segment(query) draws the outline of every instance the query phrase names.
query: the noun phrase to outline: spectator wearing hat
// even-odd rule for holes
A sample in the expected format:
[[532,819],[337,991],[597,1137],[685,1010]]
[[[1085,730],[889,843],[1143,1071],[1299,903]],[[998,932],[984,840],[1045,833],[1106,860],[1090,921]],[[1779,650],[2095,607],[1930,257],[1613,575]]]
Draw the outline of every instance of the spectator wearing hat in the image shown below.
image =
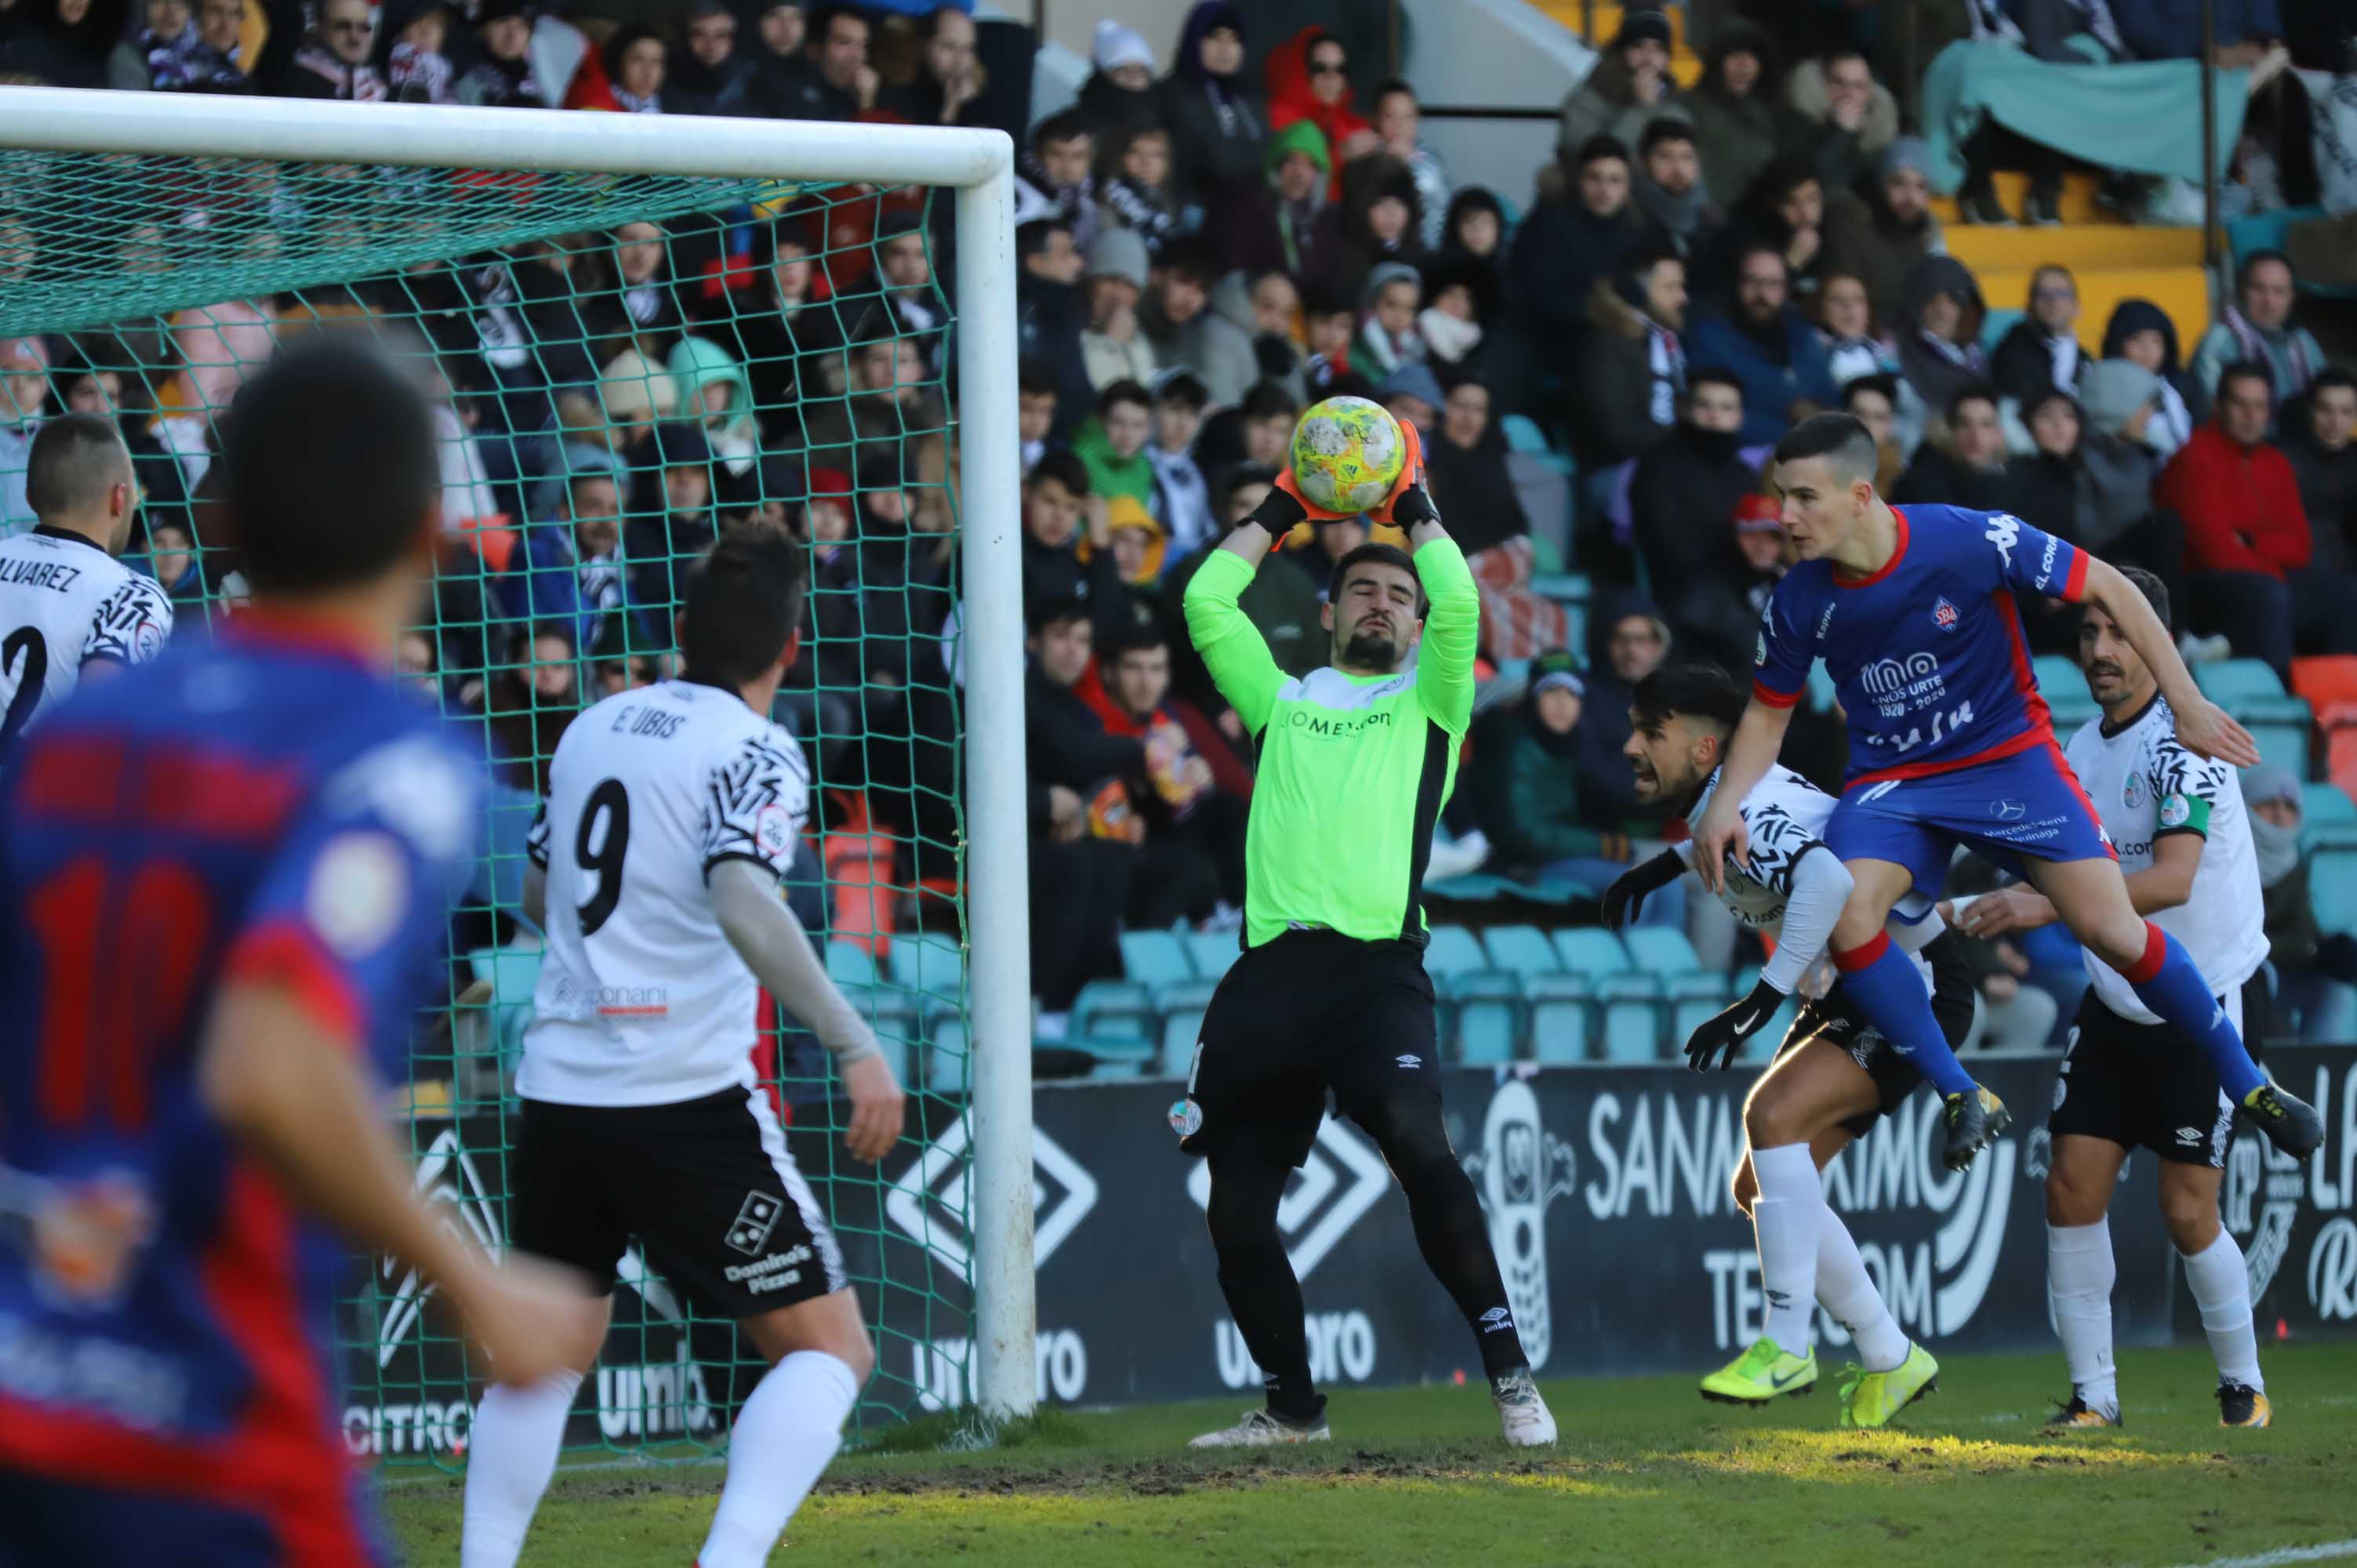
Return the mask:
[[1154,472],[1155,487],[1148,509],[1167,532],[1173,563],[1222,534],[1213,522],[1209,488],[1192,453],[1202,423],[1209,394],[1202,380],[1190,370],[1180,368],[1164,371],[1154,387],[1154,427],[1145,452]]
[[2189,369],[2204,391],[2214,397],[2223,366],[2239,362],[2257,363],[2267,371],[2273,403],[2279,406],[2305,391],[2327,361],[2314,336],[2294,320],[2298,282],[2289,261],[2278,251],[2264,250],[2246,254],[2238,269],[2234,302],[2221,308],[2218,318],[2201,338]]
[[553,102],[545,84],[539,79],[533,56],[533,9],[527,0],[485,0],[475,13],[476,37],[481,47],[473,63],[460,75],[453,90],[458,102],[474,105],[545,108]]
[[2223,634],[2237,655],[2266,660],[2288,685],[2290,659],[2297,652],[2357,652],[2357,619],[2347,609],[2357,598],[2357,578],[2317,564],[2313,538],[2290,462],[2266,436],[2271,410],[2268,367],[2247,361],[2221,371],[2212,419],[2198,428],[2163,470],[2155,499],[2184,519],[2189,620],[2197,631]]
[[1118,381],[1142,382],[1151,380],[1158,368],[1153,347],[1143,328],[1139,307],[1149,281],[1148,259],[1144,241],[1132,231],[1109,226],[1099,234],[1090,251],[1083,282],[1088,306],[1088,322],[1080,340],[1091,386],[1100,391]]
[[2144,442],[2163,463],[2189,438],[2196,422],[2196,412],[2207,409],[2207,393],[2186,370],[2180,359],[2175,324],[2164,310],[2148,300],[2132,298],[2119,301],[2107,323],[2102,348],[2104,360],[2124,360],[2154,374],[2159,382],[2154,413],[2145,427]]
[[668,111],[678,113],[731,116],[761,115],[768,110],[761,98],[758,65],[738,45],[740,23],[728,0],[694,0],[685,17],[683,48],[673,61],[665,85]]
[[1776,585],[1799,561],[1798,552],[1781,523],[1781,504],[1776,497],[1754,489],[1737,500],[1733,520],[1738,547],[1747,572],[1745,599],[1755,618],[1766,613]]
[[1351,349],[1351,366],[1361,375],[1384,378],[1407,364],[1420,361],[1425,351],[1415,323],[1421,306],[1421,277],[1415,266],[1404,262],[1383,262],[1367,272],[1360,295],[1359,329]]
[[1789,300],[1789,277],[1782,254],[1762,243],[1747,250],[1738,260],[1736,294],[1729,310],[1695,318],[1687,340],[1688,360],[1695,367],[1712,366],[1730,372],[1740,385],[1743,404],[1742,446],[1774,444],[1800,417],[1835,406],[1838,400],[1823,340]]
[[1745,421],[1744,389],[1736,376],[1723,370],[1700,366],[1692,372],[1677,422],[1653,448],[1638,459],[1630,482],[1629,502],[1634,542],[1680,646],[1732,668],[1742,669],[1753,648],[1758,619],[1746,597],[1750,575],[1738,544],[1733,522],[1739,502],[1760,486],[1760,472],[1740,455]]
[[2285,416],[2279,444],[2292,467],[2319,563],[2345,572],[2357,564],[2357,378],[2338,366],[2330,366],[2318,374],[2301,405]]
[[1908,274],[1895,323],[1902,376],[1930,409],[1944,408],[1957,391],[1989,381],[1988,358],[1980,342],[1986,308],[1976,280],[1963,263],[1945,254],[1928,256]]
[[1638,145],[1647,124],[1658,118],[1690,119],[1690,113],[1670,75],[1672,35],[1668,19],[1661,10],[1641,9],[1627,12],[1610,48],[1600,56],[1586,79],[1566,96],[1559,115],[1558,156],[1566,168],[1573,167],[1579,150],[1598,136],[1610,136],[1625,148]]
[[1207,246],[1192,239],[1173,243],[1150,264],[1148,295],[1139,313],[1139,323],[1159,367],[1189,369],[1200,380],[1213,408],[1238,403],[1257,378],[1258,363],[1251,340],[1241,328],[1208,307],[1215,263]]
[[1511,285],[1539,365],[1558,373],[1571,367],[1573,353],[1586,327],[1588,295],[1598,280],[1614,277],[1645,246],[1645,230],[1631,202],[1631,162],[1627,144],[1601,135],[1582,144],[1574,157],[1567,199],[1537,202],[1514,237],[1510,262]]
[[1170,72],[1158,84],[1159,118],[1169,129],[1178,163],[1177,184],[1181,202],[1209,213],[1223,210],[1230,200],[1251,198],[1264,183],[1264,150],[1268,133],[1266,110],[1255,84],[1244,70],[1249,30],[1245,10],[1232,0],[1198,0],[1186,16]]
[[1461,272],[1473,280],[1477,300],[1482,301],[1485,321],[1495,312],[1507,312],[1512,306],[1508,285],[1505,213],[1495,193],[1478,186],[1458,189],[1449,200],[1435,264],[1453,272]]
[[1739,200],[1775,159],[1789,156],[1816,177],[1816,161],[1806,149],[1815,128],[1781,102],[1780,64],[1773,41],[1766,29],[1739,17],[1714,30],[1696,86],[1680,100],[1695,124],[1705,187],[1729,200]]
[[1319,221],[1326,209],[1331,156],[1317,124],[1304,118],[1271,134],[1264,151],[1265,185],[1255,198],[1208,227],[1224,269],[1256,274],[1275,269],[1306,285],[1318,269],[1321,242],[1332,230]]
[[2180,601],[2184,543],[2182,520],[2156,507],[2152,497],[2161,467],[2146,437],[2158,413],[2163,383],[2150,371],[2126,360],[2100,360],[2089,365],[2080,387],[2081,435],[2077,453],[2076,542],[2115,564],[2137,565],[2159,576],[2173,603]]
[[1638,156],[1632,169],[1632,198],[1639,210],[1680,259],[1694,255],[1726,220],[1703,182],[1692,124],[1683,120],[1663,116],[1648,121],[1638,146]]
[[1110,156],[1133,131],[1160,124],[1158,100],[1154,90],[1155,59],[1149,44],[1136,30],[1109,18],[1097,22],[1091,48],[1092,73],[1082,84],[1073,109],[1094,135],[1101,156]]
[[1400,424],[1416,425],[1428,460],[1433,451],[1432,436],[1448,395],[1429,365],[1420,359],[1405,361],[1390,372],[1376,389],[1376,398]]
[[1341,168],[1380,149],[1381,142],[1369,122],[1355,109],[1346,46],[1322,27],[1311,25],[1272,50],[1264,67],[1272,134],[1306,120],[1317,127],[1334,161],[1327,194],[1329,200],[1341,198]]
[[1574,455],[1582,472],[1594,473],[1643,456],[1659,445],[1676,422],[1688,382],[1688,360],[1683,342],[1687,300],[1685,263],[1665,245],[1641,254],[1613,278],[1598,280],[1589,292],[1587,328],[1568,366],[1567,402]]
[[1095,414],[1075,432],[1071,449],[1087,469],[1091,495],[1102,501],[1124,494],[1144,505],[1150,503],[1156,487],[1156,467],[1145,453],[1156,424],[1154,398],[1141,382],[1126,380],[1112,383],[1100,393]]
[[1519,701],[1492,706],[1476,720],[1471,737],[1473,793],[1480,829],[1491,844],[1491,862],[1505,867],[1534,871],[1568,859],[1594,857],[1603,836],[1585,821],[1578,787],[1575,734],[1583,715],[1587,688],[1570,652],[1556,649],[1532,660],[1527,687]]
[[1880,156],[1877,178],[1867,189],[1833,187],[1824,200],[1823,276],[1845,274],[1860,280],[1875,322],[1895,322],[1902,306],[1906,277],[1928,256],[1944,250],[1944,238],[1937,219],[1931,214],[1927,145],[1920,137],[1905,136],[1892,141]]
[[2067,267],[2050,263],[2040,267],[2031,275],[2026,312],[2000,338],[1989,362],[1990,379],[2004,398],[2018,403],[2026,420],[2029,405],[2051,390],[2076,394],[2093,359],[2076,337],[2081,305],[2074,279]]
[[1447,384],[1481,372],[1484,362],[1482,349],[1491,321],[1497,319],[1498,301],[1484,292],[1491,275],[1460,257],[1446,262],[1435,257],[1423,265],[1423,305],[1416,317],[1416,331],[1426,349],[1425,360]]
[[1043,218],[1058,219],[1070,229],[1074,247],[1084,255],[1091,251],[1101,219],[1094,172],[1095,138],[1086,121],[1074,111],[1065,111],[1044,119],[1032,134],[1029,145],[1017,165],[1017,225]]

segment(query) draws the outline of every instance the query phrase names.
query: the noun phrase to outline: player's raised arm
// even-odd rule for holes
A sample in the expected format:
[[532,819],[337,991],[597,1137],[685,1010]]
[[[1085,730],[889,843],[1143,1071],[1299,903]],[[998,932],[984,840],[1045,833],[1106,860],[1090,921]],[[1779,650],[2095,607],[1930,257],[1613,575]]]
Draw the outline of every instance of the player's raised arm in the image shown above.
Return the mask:
[[2178,739],[2198,756],[2247,768],[2261,760],[2255,741],[2242,725],[2201,693],[2167,629],[2141,592],[2112,565],[2088,555],[2079,602],[2095,605],[2118,627],[2120,633],[2148,668],[2176,716]]
[[1416,573],[1428,604],[1417,653],[1417,687],[1428,712],[1451,734],[1462,735],[1471,721],[1479,638],[1480,592],[1460,549],[1448,534],[1426,484],[1420,439],[1411,424],[1401,425],[1409,455],[1399,487],[1374,514],[1377,520],[1394,523],[1405,530]]
[[1303,503],[1283,485],[1273,487],[1259,507],[1234,526],[1219,550],[1213,552],[1189,579],[1182,603],[1189,639],[1203,660],[1217,689],[1253,734],[1263,729],[1286,676],[1238,601],[1275,540],[1308,516]]
[[1695,870],[1714,893],[1725,888],[1725,858],[1731,854],[1739,864],[1749,864],[1749,835],[1738,803],[1756,786],[1777,759],[1791,718],[1792,707],[1767,703],[1755,693],[1732,736],[1713,801],[1701,821],[1691,825]]

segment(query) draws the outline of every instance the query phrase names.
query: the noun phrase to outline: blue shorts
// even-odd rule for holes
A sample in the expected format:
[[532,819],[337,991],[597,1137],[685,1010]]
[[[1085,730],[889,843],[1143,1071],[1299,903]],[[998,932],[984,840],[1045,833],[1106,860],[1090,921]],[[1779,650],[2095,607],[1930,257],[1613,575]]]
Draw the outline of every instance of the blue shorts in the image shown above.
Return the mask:
[[1908,867],[1918,893],[1936,899],[1956,845],[1964,844],[2005,871],[2020,875],[2024,858],[2062,863],[2116,855],[2100,820],[2060,748],[2050,741],[2007,757],[1938,775],[1854,784],[1846,791],[1826,825],[1824,842],[1843,862],[1875,858]]
[[63,1564],[141,1564],[155,1568],[387,1568],[394,1560],[356,1477],[349,1512],[325,1532],[331,1544],[322,1549],[320,1533],[292,1530],[270,1510],[189,1498],[87,1485],[0,1467],[0,1568],[58,1568]]

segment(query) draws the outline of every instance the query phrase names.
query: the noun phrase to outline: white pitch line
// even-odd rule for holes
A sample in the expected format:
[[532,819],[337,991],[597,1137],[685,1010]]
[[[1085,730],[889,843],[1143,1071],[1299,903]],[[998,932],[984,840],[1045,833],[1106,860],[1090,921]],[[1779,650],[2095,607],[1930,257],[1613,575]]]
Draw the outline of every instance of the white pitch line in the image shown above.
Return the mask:
[[2283,1565],[2332,1561],[2357,1558],[2357,1537],[2303,1547],[2288,1547],[2241,1557],[2211,1559],[2201,1563],[2179,1564],[2174,1568],[2279,1568]]

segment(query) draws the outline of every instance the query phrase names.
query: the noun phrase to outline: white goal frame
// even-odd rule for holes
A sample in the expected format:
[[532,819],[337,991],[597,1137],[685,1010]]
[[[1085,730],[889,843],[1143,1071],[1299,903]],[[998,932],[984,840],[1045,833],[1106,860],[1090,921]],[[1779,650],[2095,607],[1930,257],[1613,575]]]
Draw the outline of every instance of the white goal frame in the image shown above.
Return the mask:
[[964,665],[968,925],[970,1184],[965,1219],[974,1244],[975,1404],[996,1420],[1029,1412],[1036,1400],[1031,1077],[1024,698],[1012,143],[1003,131],[926,127],[11,87],[0,89],[0,148],[446,167],[505,171],[861,182],[954,188],[963,654]]

